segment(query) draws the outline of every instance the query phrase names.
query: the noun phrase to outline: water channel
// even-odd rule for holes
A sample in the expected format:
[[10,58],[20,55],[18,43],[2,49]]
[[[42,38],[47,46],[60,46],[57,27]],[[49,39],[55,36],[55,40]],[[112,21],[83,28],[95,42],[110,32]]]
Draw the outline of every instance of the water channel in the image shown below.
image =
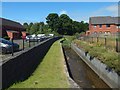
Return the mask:
[[103,80],[99,78],[99,76],[95,73],[94,72],[91,68],[88,68],[90,67],[83,62],[85,61],[82,61],[82,60],[72,49],[68,48],[64,48],[65,58],[66,56],[66,61],[68,65],[70,72],[70,74],[73,79],[80,87],[85,88],[103,88],[110,89],[110,88]]

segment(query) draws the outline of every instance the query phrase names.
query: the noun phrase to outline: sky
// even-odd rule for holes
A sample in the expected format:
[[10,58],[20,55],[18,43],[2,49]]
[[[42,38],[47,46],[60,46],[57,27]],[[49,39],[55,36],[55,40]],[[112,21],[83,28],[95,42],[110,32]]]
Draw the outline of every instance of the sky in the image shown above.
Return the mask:
[[46,17],[47,17],[49,13],[57,13],[58,15],[65,14],[66,14],[71,18],[76,21],[83,21],[87,22],[89,21],[89,17],[98,16],[118,16],[118,3],[116,2],[3,2],[0,5],[2,8],[2,14],[0,14],[0,17],[5,18],[19,22],[23,24],[25,22],[29,23],[32,22],[42,22],[40,21],[46,22]]

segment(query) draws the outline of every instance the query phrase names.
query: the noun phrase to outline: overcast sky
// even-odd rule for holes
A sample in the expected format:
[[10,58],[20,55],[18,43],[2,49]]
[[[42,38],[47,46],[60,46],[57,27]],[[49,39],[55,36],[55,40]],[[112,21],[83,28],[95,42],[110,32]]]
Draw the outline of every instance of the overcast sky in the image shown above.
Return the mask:
[[73,20],[80,21],[87,21],[88,23],[89,17],[94,16],[118,16],[118,3],[116,2],[2,2],[2,4],[0,4],[2,8],[2,13],[0,17],[6,18],[9,19],[20,22],[20,23],[29,22],[27,23],[34,22],[38,22],[42,21],[44,22],[47,20],[45,19],[49,13],[58,13],[59,15],[62,14],[66,14],[70,16]]

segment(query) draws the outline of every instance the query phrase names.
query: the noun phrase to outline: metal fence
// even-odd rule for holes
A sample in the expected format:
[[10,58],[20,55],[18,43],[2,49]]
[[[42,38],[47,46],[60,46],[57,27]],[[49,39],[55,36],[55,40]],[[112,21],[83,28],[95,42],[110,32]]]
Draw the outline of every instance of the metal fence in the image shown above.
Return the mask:
[[14,47],[11,49],[13,49],[12,52],[4,54],[0,54],[0,60],[1,58],[0,62],[2,62],[6,59],[12,57],[10,56],[14,56],[18,55],[18,54],[23,52],[23,51],[33,47],[38,44],[42,42],[43,41],[47,40],[48,39],[44,39],[40,41],[39,40],[37,41],[28,41],[30,40],[27,41],[23,39],[17,39],[19,40],[12,39],[14,40],[10,40],[14,43],[17,43],[19,46],[19,50],[15,51],[14,52]]

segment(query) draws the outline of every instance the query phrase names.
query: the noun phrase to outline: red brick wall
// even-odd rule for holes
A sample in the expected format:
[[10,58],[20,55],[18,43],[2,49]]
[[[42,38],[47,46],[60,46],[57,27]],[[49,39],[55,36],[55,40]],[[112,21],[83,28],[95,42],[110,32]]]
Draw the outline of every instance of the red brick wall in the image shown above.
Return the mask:
[[116,33],[118,31],[118,27],[117,29],[116,25],[112,24],[114,25],[110,25],[110,27],[106,27],[106,25],[102,25],[101,29],[98,24],[97,26],[96,24],[96,28],[94,27],[95,26],[90,23],[89,25],[89,29],[90,33],[95,33],[93,32],[101,33],[99,32],[106,33],[104,32]]
[[16,33],[12,33],[14,32],[7,31],[7,34],[10,39],[13,39],[11,38],[15,39],[19,39],[20,37],[20,32]]
[[7,34],[9,38],[12,38],[12,33],[8,31],[7,30]]

